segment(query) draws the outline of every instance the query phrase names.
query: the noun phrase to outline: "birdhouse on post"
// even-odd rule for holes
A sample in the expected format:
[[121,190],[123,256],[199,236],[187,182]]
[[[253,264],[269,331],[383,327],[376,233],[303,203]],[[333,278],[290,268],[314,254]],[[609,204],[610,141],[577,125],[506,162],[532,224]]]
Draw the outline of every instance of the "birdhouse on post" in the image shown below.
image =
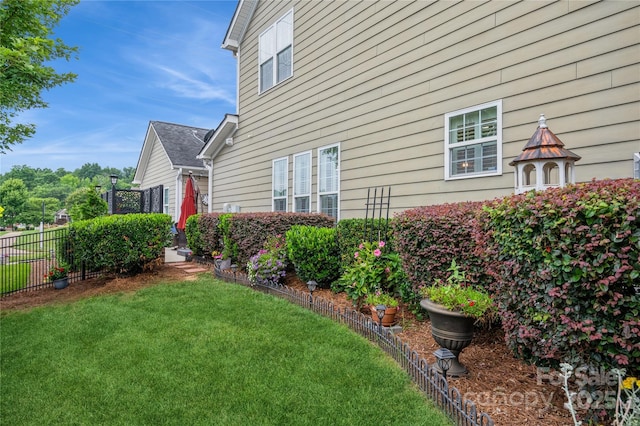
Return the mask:
[[551,187],[563,187],[570,183],[575,183],[575,172],[574,163],[582,158],[563,147],[565,146],[556,135],[548,129],[545,116],[541,113],[538,123],[538,128],[523,149],[522,153],[509,164],[515,167],[515,192],[519,194],[533,189],[538,190],[544,190]]

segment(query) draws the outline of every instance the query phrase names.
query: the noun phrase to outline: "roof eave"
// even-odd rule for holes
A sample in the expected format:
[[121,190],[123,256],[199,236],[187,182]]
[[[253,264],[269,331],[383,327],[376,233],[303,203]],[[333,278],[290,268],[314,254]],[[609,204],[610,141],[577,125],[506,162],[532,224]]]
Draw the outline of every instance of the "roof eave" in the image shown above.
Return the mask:
[[238,116],[234,114],[226,114],[225,117],[219,125],[210,140],[206,142],[204,146],[196,157],[198,159],[214,159],[225,145],[226,139],[232,136],[236,131],[238,127]]
[[258,2],[257,0],[239,0],[232,19],[230,23],[221,47],[231,51],[235,54],[237,52],[256,7]]

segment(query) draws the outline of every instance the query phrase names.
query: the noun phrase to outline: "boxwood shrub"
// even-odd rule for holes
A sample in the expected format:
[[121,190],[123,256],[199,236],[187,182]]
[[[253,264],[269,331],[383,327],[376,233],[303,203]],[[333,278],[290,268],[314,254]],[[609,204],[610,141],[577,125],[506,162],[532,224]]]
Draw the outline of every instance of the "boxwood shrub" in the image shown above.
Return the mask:
[[188,247],[193,251],[194,255],[200,256],[211,257],[214,251],[219,253],[223,250],[222,237],[222,231],[220,226],[221,218],[224,214],[218,212],[214,213],[204,213],[191,216],[187,219],[185,231]]
[[288,260],[294,265],[297,276],[305,282],[315,280],[321,288],[329,288],[334,281],[338,279],[340,272],[340,267],[338,261],[338,248],[335,228],[330,228],[300,225],[293,225],[286,233],[286,243]]
[[495,279],[492,289],[501,313],[508,346],[520,357],[541,366],[558,367],[560,362],[609,368],[625,368],[630,376],[640,373],[640,211],[640,181],[628,179],[597,181],[514,196],[495,201],[485,209],[486,220],[483,234],[488,250],[501,260],[500,267],[492,269]]

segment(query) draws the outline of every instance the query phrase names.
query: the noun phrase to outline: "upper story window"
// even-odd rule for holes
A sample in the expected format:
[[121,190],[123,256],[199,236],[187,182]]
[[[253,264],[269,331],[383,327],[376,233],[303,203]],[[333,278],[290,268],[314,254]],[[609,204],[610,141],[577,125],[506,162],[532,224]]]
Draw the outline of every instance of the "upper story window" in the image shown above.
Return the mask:
[[295,212],[308,213],[310,212],[311,202],[311,151],[294,155],[293,160],[293,208]]
[[340,178],[339,174],[340,154],[339,145],[334,145],[318,149],[318,208],[319,212],[327,214],[339,220],[339,182]]
[[284,80],[292,76],[293,66],[293,9],[286,14],[263,32],[259,38],[259,82],[260,92],[263,92]]
[[288,157],[273,160],[272,170],[273,168],[272,177],[272,211],[276,212],[278,211],[287,212],[288,172]]
[[474,177],[500,175],[502,170],[502,101],[497,101],[445,114],[445,180]]

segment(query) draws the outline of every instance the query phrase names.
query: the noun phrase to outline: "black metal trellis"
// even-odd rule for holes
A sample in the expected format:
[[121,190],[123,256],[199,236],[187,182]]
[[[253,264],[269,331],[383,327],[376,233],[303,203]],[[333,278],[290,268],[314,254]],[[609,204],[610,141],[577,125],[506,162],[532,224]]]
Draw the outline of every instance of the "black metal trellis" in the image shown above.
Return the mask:
[[[373,196],[371,196],[371,187],[367,191],[367,197],[365,214],[364,235],[364,241],[382,240],[386,237],[388,230],[390,199],[391,187],[389,186],[386,193],[386,203],[385,200],[385,187],[381,187],[378,201],[378,187],[373,188]],[[382,220],[382,213],[383,209],[386,209],[386,213],[384,223]],[[369,222],[369,213],[371,211],[370,225]],[[378,220],[376,224],[376,212],[378,216]]]
[[449,387],[448,383],[445,378],[429,365],[425,359],[421,357],[387,327],[381,327],[368,316],[354,310],[341,309],[334,306],[332,302],[311,294],[282,285],[269,286],[263,285],[254,285],[250,283],[245,273],[229,269],[221,270],[217,267],[213,269],[215,277],[251,287],[259,291],[279,297],[333,320],[347,325],[349,328],[378,345],[383,351],[393,358],[419,388],[426,395],[437,405],[459,426],[493,426],[494,422],[488,413],[479,412],[474,402],[464,398],[455,387]]

